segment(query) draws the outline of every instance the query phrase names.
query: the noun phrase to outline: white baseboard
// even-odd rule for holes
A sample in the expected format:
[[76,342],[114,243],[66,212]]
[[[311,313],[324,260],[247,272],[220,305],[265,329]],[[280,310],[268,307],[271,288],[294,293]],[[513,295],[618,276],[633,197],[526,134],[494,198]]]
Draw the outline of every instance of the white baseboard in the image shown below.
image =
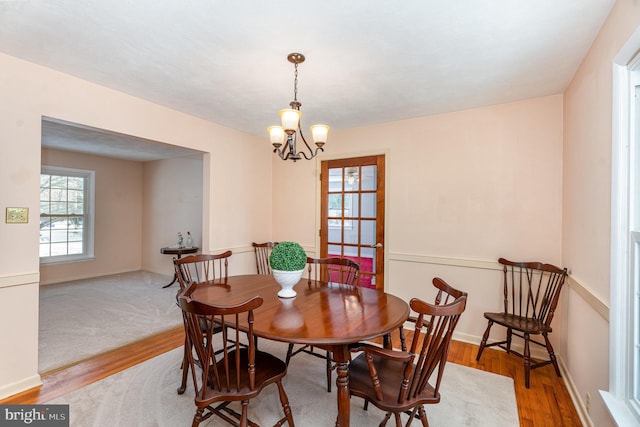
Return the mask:
[[0,388],[0,400],[5,398],[13,395],[42,385],[42,381],[40,375],[36,375],[26,378],[14,383],[6,385]]
[[580,395],[574,382],[562,358],[558,356],[558,362],[562,377],[578,415],[583,426],[588,427],[594,427],[594,425],[587,410],[581,395]]

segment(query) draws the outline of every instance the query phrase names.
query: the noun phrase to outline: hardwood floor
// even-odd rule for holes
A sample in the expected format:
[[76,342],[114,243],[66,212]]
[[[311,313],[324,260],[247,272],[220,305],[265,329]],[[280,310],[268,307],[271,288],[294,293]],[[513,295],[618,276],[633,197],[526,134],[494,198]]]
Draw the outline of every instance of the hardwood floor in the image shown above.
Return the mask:
[[[531,375],[531,387],[527,390],[524,385],[524,376],[522,360],[501,350],[485,349],[480,363],[475,360],[478,347],[475,345],[453,341],[448,361],[514,378],[515,390],[521,427],[566,426],[582,426],[580,420],[562,379],[557,378],[552,367],[548,366],[534,370]],[[0,400],[0,404],[30,404],[43,403],[142,362],[182,345],[184,341],[183,330],[181,326],[169,331],[94,357],[75,365],[43,375],[43,386]],[[486,391],[490,393],[489,384]]]

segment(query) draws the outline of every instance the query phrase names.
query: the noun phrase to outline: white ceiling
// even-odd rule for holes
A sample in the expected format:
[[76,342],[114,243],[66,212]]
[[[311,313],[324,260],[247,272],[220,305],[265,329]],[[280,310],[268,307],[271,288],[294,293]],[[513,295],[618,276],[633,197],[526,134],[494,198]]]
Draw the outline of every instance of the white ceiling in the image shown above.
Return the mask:
[[315,0],[297,1],[135,0],[17,0],[0,2],[0,51],[223,125],[267,138],[266,127],[278,123],[277,110],[287,107],[293,96],[293,66],[285,59],[289,52],[301,52],[308,58],[299,68],[298,98],[302,103],[304,127],[320,121],[337,130],[561,93],[566,88],[615,1],[611,0]]

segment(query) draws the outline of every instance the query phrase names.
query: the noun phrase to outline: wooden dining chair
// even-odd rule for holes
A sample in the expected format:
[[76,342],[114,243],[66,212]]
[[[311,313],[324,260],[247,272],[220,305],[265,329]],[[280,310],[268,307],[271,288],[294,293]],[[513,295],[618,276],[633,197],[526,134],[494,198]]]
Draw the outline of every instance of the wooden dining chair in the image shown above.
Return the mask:
[[[433,285],[437,290],[433,305],[439,305],[448,304],[454,300],[463,296],[467,297],[468,296],[467,292],[464,292],[453,287],[439,277],[436,277],[431,280]],[[403,326],[401,326],[399,330],[401,349],[406,352],[407,349]],[[410,316],[407,320],[409,322],[414,323],[418,320],[416,316]]]
[[411,345],[408,351],[391,350],[368,344],[363,344],[353,350],[363,352],[350,363],[349,372],[349,385],[350,395],[365,399],[365,410],[370,403],[387,413],[380,426],[385,426],[392,415],[394,414],[396,426],[401,426],[401,414],[406,412],[410,415],[405,426],[410,425],[417,414],[424,426],[429,426],[424,404],[438,404],[440,400],[440,388],[453,334],[459,319],[466,306],[467,297],[463,295],[447,304],[431,304],[415,298],[410,301],[410,307],[417,315]]
[[[192,255],[182,258],[173,258],[175,272],[180,288],[178,294],[193,283],[209,282],[214,283],[225,283],[228,276],[228,261],[233,251],[226,251],[220,254],[202,254]],[[182,394],[186,390],[186,386],[189,366],[187,362],[187,354],[192,350],[185,338],[184,353],[182,367],[182,378],[181,385],[178,389],[178,394]],[[216,334],[222,332],[223,327],[219,324],[213,325],[213,333]],[[186,324],[184,324],[186,333]]]
[[[350,286],[357,286],[359,271],[359,264],[352,260],[344,258],[315,258],[307,257],[308,279],[326,283],[330,282],[338,285],[342,284]],[[291,358],[300,353],[306,353],[324,359],[326,363],[327,391],[331,393],[332,371],[336,369],[333,361],[331,352],[321,347],[316,347],[309,345],[304,345],[294,351],[294,344],[289,344],[286,357],[286,363],[288,367]],[[322,352],[317,351],[317,348],[321,348]]]
[[269,261],[269,256],[272,250],[279,242],[269,242],[259,243],[253,242],[252,245],[254,249],[256,261],[257,273],[263,275],[267,275],[271,274],[271,269]]
[[[552,331],[551,323],[558,303],[560,294],[566,278],[567,268],[561,269],[553,265],[539,262],[515,262],[500,258],[499,262],[503,268],[503,312],[485,312],[484,317],[488,320],[488,324],[479,347],[476,360],[479,361],[485,348],[492,346],[497,346],[512,354],[524,358],[525,387],[530,388],[530,370],[552,364],[558,377],[561,375],[554,351],[548,336]],[[506,327],[506,340],[487,344],[491,328],[494,323]],[[534,363],[530,353],[530,343],[545,347],[550,359]],[[514,334],[524,340],[524,348],[522,354],[512,349],[512,338]],[[544,343],[531,338],[531,335],[542,335]]]
[[[203,421],[215,415],[232,424],[241,426],[256,425],[248,420],[248,409],[249,401],[259,395],[265,387],[273,383],[277,385],[284,415],[276,425],[280,426],[286,422],[291,427],[295,426],[286,393],[282,384],[287,368],[284,362],[271,354],[256,350],[254,340],[254,310],[262,305],[263,301],[261,297],[255,296],[244,302],[233,306],[211,305],[191,300],[190,295],[197,282],[178,295],[178,303],[182,311],[187,330],[187,341],[192,351],[186,353],[196,394],[194,401],[197,409],[191,426],[196,427]],[[222,328],[222,340],[215,340],[213,329],[202,326],[213,324],[230,324],[235,325],[247,321],[249,338],[247,347],[230,347],[230,341],[239,342],[240,330],[230,327]],[[231,402],[241,401],[240,413],[230,407]],[[233,335],[233,339],[228,339],[227,333]],[[222,358],[216,358],[216,354],[222,354]],[[236,424],[234,418],[240,421]]]

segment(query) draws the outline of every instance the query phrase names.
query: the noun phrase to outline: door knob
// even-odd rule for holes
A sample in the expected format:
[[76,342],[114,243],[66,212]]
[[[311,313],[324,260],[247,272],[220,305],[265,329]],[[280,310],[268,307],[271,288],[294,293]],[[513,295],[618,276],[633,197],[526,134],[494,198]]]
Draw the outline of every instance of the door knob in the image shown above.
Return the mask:
[[383,247],[382,243],[379,243],[379,242],[375,244],[369,246],[370,248],[374,248],[379,249]]

